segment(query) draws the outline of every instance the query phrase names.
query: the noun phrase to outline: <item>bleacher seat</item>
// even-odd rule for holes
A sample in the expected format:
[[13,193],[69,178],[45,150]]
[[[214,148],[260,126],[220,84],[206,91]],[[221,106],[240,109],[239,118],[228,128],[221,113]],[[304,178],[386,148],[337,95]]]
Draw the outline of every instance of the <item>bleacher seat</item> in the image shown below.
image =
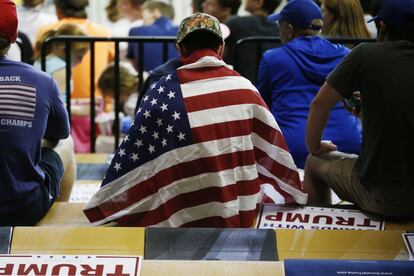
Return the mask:
[[92,226],[82,211],[83,207],[84,207],[85,203],[77,203],[59,202],[55,202],[51,208],[45,216],[36,226]]
[[409,260],[409,256],[403,241],[402,236],[403,231],[399,230],[375,231],[369,230],[307,230],[277,229],[276,234],[277,248],[279,260],[292,259],[331,259],[354,260]]
[[128,228],[114,227],[14,227],[13,236],[11,246],[10,254],[55,254],[62,255],[66,254],[79,255],[86,255],[90,254],[97,255],[138,255],[143,256],[144,252],[144,228],[138,228],[132,227]]

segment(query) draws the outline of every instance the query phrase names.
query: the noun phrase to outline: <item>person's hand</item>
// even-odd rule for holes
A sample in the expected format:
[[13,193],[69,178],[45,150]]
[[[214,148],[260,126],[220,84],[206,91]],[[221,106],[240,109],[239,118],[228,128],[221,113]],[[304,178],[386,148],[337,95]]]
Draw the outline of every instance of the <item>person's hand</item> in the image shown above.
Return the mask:
[[362,102],[361,93],[358,91],[354,92],[351,98],[351,100],[344,100],[344,105],[343,103],[344,108],[350,112],[355,116],[360,117],[362,117],[361,100]]
[[319,155],[328,152],[332,151],[336,151],[337,150],[337,146],[331,141],[321,141],[320,145],[319,146],[316,150],[311,153],[314,155]]

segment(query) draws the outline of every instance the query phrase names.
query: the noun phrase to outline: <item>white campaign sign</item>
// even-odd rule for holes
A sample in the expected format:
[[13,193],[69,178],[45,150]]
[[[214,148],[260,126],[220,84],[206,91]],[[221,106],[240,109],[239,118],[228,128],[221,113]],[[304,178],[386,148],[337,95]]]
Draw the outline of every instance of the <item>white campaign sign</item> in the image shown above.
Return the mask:
[[81,255],[82,256],[69,255],[0,255],[0,275],[29,275],[33,276],[38,275],[84,275],[107,276],[135,276],[139,275],[142,261],[142,257],[138,256],[89,256]]
[[279,228],[288,229],[325,229],[348,230],[384,230],[384,223],[383,219],[370,217],[358,210],[333,208],[315,207],[307,206],[303,207],[299,206],[292,206],[269,204],[263,204],[257,223],[257,228],[268,229],[275,229]]
[[409,251],[410,260],[414,260],[414,233],[407,232],[402,234],[403,235],[403,239],[406,246],[408,253]]

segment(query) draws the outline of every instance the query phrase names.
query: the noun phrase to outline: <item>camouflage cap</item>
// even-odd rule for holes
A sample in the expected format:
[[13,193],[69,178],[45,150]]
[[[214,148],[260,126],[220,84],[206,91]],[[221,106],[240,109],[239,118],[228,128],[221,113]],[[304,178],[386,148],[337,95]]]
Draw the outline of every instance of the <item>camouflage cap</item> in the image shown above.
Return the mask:
[[207,31],[212,33],[217,36],[221,40],[223,40],[223,37],[218,19],[213,16],[203,13],[194,13],[194,14],[184,19],[181,23],[178,30],[177,35],[177,43],[181,42],[190,34],[196,31]]

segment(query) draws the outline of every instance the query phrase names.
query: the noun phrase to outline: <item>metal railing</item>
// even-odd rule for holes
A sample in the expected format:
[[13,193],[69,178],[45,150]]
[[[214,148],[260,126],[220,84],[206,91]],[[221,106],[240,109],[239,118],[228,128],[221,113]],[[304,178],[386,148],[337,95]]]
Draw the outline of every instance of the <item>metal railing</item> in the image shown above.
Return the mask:
[[163,63],[167,61],[169,57],[168,45],[175,42],[176,37],[96,37],[74,36],[60,36],[51,38],[46,40],[41,49],[41,69],[46,72],[46,55],[47,47],[53,43],[65,43],[66,78],[66,105],[69,116],[71,119],[71,44],[78,42],[88,42],[90,45],[90,100],[90,152],[96,152],[96,128],[94,119],[96,114],[95,101],[95,43],[100,42],[105,42],[114,43],[115,50],[114,65],[114,102],[115,116],[113,130],[114,128],[114,147],[117,148],[119,144],[120,134],[119,113],[120,109],[120,81],[119,77],[120,45],[121,42],[137,43],[138,51],[138,90],[139,92],[144,81],[144,62],[145,58],[150,58],[144,56],[144,43],[162,43]]
[[[255,55],[255,64],[249,64],[249,66],[254,66],[255,70],[255,76],[249,80],[253,83],[256,83],[258,69],[262,55],[265,49],[264,45],[266,44],[266,49],[278,47],[282,45],[282,40],[278,37],[271,37],[256,36],[252,37],[249,37],[238,40],[234,49],[234,53],[232,57],[232,62],[235,71],[241,72],[245,71],[243,70],[241,62],[244,57],[241,54],[242,48],[248,44],[252,44],[256,46],[256,50],[255,53],[250,53]],[[348,45],[357,45],[364,42],[374,42],[377,40],[369,38],[361,39],[339,38],[329,38],[327,39],[333,43]]]

